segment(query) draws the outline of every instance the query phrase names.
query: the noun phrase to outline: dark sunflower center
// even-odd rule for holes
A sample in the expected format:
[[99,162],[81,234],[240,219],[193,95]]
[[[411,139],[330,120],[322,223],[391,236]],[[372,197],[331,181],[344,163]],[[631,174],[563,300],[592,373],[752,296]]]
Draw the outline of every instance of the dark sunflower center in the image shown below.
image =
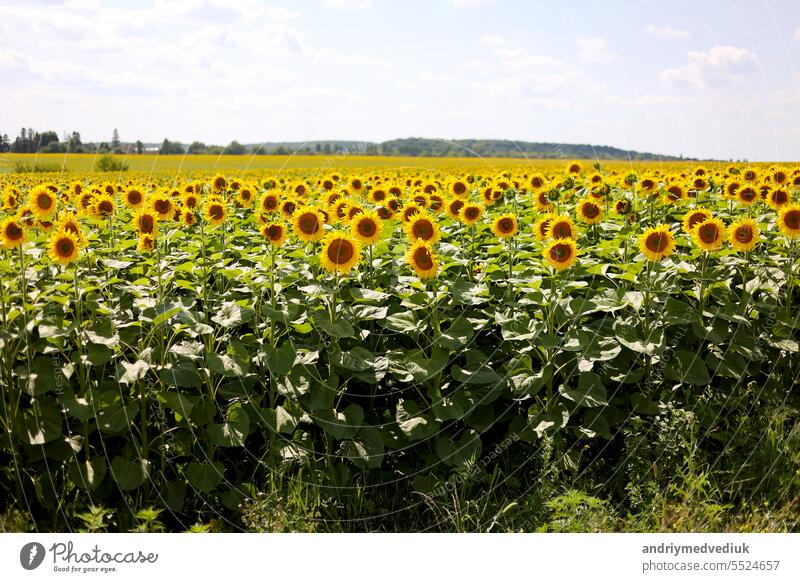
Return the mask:
[[514,227],[514,222],[510,217],[506,217],[499,220],[498,225],[498,229],[503,233],[508,233],[513,231]]
[[376,226],[373,220],[369,218],[365,218],[359,221],[357,229],[360,235],[366,237],[370,237],[374,235],[376,231]]
[[776,190],[773,194],[773,201],[777,204],[785,204],[788,200],[788,196],[786,192],[782,190]]
[[391,210],[385,207],[380,207],[377,211],[381,219],[387,220],[391,218],[392,214]]
[[553,234],[554,238],[571,238],[572,234],[571,227],[565,222],[557,222],[553,227]]
[[792,210],[785,215],[784,221],[787,227],[791,229],[796,229],[800,228],[800,211],[796,210]]
[[376,190],[373,194],[372,196],[374,201],[382,201],[385,199],[386,195],[384,191],[380,190]]
[[139,204],[142,200],[142,195],[139,191],[133,190],[128,192],[128,199],[129,203],[134,205]]
[[267,230],[267,235],[270,240],[277,240],[281,238],[282,232],[282,228],[278,225],[270,225]]
[[327,251],[327,256],[331,262],[337,265],[345,264],[352,259],[355,249],[350,241],[342,239],[336,239],[329,244]]
[[702,222],[707,218],[706,214],[701,212],[697,212],[692,214],[689,219],[688,224],[690,229],[696,225]]
[[708,243],[712,243],[716,241],[719,237],[719,233],[717,225],[712,223],[713,224],[703,224],[699,227],[698,232],[700,238],[703,242]]
[[221,220],[224,215],[224,211],[221,205],[217,204],[213,204],[209,209],[209,216],[214,220]]
[[456,182],[453,186],[453,192],[458,195],[464,194],[467,190],[466,185],[461,182]]
[[143,215],[140,219],[139,223],[140,231],[147,234],[151,234],[153,230],[154,226],[154,221],[152,216],[148,215]]
[[476,208],[474,207],[470,207],[465,210],[465,217],[470,220],[474,220],[478,218],[479,212],[480,211]]
[[750,242],[753,238],[753,230],[750,226],[746,225],[742,225],[737,227],[734,233],[734,237],[737,242],[745,244]]
[[550,251],[550,255],[551,259],[555,261],[560,263],[565,262],[571,257],[572,251],[570,246],[566,244],[558,244],[553,246]]
[[167,200],[163,199],[155,200],[154,207],[159,214],[165,214],[169,211],[171,207],[171,203]]
[[102,215],[110,215],[113,211],[113,204],[109,201],[105,200],[100,202],[98,206],[98,212]]
[[664,233],[658,232],[656,233],[652,233],[646,238],[645,245],[648,250],[652,252],[659,253],[664,252],[668,247],[668,236]]
[[289,215],[290,215],[295,211],[296,207],[296,205],[292,202],[286,202],[283,207],[284,212]]
[[464,205],[463,201],[458,200],[451,202],[450,209],[452,213],[457,215],[463,207]]
[[421,247],[415,251],[414,256],[414,261],[417,266],[423,270],[430,270],[433,266],[433,260],[429,250],[427,248]]
[[315,214],[307,213],[301,216],[298,223],[301,231],[305,234],[311,235],[317,232],[319,228],[319,223],[318,219]]
[[584,215],[588,218],[594,218],[598,216],[600,212],[600,210],[598,206],[594,204],[584,204],[583,209]]
[[71,256],[74,251],[75,246],[72,240],[68,238],[63,238],[58,241],[56,246],[58,255],[62,257],[67,257]]
[[40,193],[37,198],[37,205],[42,209],[47,210],[51,208],[53,203],[52,197],[48,194]]
[[533,188],[541,188],[543,185],[543,181],[541,177],[535,177],[531,179],[531,184]]
[[417,221],[413,224],[412,231],[415,237],[424,239],[425,240],[429,240],[433,235],[433,225],[427,219],[423,219]]
[[739,195],[743,201],[751,201],[755,199],[757,195],[755,191],[751,188],[746,188],[739,191]]
[[13,240],[17,240],[23,237],[23,229],[16,224],[12,222],[12,223],[8,224],[6,228],[6,235],[9,239]]
[[362,188],[362,183],[360,180],[356,179],[351,182],[351,187],[352,185],[353,189],[358,190]]

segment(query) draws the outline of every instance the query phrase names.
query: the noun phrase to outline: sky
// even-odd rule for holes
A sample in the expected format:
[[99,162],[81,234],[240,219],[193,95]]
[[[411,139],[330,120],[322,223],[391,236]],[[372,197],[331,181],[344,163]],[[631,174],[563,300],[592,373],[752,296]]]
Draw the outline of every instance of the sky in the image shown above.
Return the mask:
[[72,0],[0,0],[0,131],[15,136],[21,127],[81,132],[84,141],[110,140],[115,127],[124,141],[196,140],[215,144],[334,139],[379,141],[410,136],[447,139],[480,138],[596,144],[667,154],[706,158],[800,161],[800,4],[795,0],[628,0],[518,1],[510,0],[168,0],[130,1]]

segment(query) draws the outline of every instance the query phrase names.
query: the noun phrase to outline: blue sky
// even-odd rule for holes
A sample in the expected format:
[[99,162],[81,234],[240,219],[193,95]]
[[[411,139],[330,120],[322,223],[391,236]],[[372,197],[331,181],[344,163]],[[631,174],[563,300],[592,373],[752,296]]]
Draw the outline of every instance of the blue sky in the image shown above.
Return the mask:
[[800,5],[795,1],[602,1],[549,2],[496,0],[313,0],[289,2],[252,0],[50,1],[0,0],[0,130],[14,135],[22,125],[39,129],[80,130],[85,140],[108,139],[116,126],[123,139],[201,141],[210,143],[344,139],[383,140],[397,137],[480,138],[590,143],[677,155],[758,160],[800,160]]

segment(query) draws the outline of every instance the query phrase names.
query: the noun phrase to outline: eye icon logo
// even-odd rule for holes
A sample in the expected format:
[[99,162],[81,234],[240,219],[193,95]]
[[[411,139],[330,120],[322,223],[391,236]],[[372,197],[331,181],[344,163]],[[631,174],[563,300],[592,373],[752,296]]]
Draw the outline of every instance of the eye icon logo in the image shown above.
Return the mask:
[[45,549],[43,545],[37,542],[30,542],[23,546],[20,552],[20,562],[23,568],[27,570],[33,570],[40,566],[45,557]]

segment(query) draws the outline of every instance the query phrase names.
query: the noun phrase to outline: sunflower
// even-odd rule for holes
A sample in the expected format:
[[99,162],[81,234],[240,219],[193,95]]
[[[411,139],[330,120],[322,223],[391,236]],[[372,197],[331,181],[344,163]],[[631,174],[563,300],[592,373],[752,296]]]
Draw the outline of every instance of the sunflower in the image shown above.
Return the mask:
[[5,218],[0,224],[0,241],[3,247],[10,248],[16,247],[23,243],[25,239],[25,229],[23,225],[13,218]]
[[423,212],[425,209],[413,203],[403,206],[401,214],[403,222],[407,222],[411,220],[413,216],[414,216]]
[[679,202],[685,198],[686,194],[682,186],[676,183],[673,183],[668,186],[664,195],[663,198],[665,202],[675,204]]
[[354,178],[350,180],[350,187],[353,191],[358,192],[359,192],[363,189],[364,185],[361,179],[357,178]]
[[594,224],[600,222],[602,219],[602,209],[597,203],[591,200],[585,199],[578,203],[577,208],[577,212],[581,219],[586,224]]
[[759,197],[757,190],[750,186],[744,186],[746,187],[739,188],[736,192],[736,197],[737,201],[741,203],[746,205],[750,205],[754,203]]
[[463,181],[459,180],[453,180],[449,185],[448,189],[450,194],[456,197],[461,198],[466,198],[468,194],[468,187]]
[[692,237],[697,245],[704,251],[712,251],[720,248],[723,244],[727,234],[724,223],[719,218],[709,218],[696,226],[692,232]]
[[292,216],[293,220],[293,230],[296,236],[301,240],[307,242],[318,241],[323,238],[324,232],[323,228],[324,222],[324,218],[318,210],[312,207],[305,206],[297,209]]
[[731,246],[735,249],[741,251],[749,251],[753,249],[759,241],[760,235],[760,230],[756,222],[751,219],[743,219],[731,224],[729,231]]
[[551,224],[555,217],[552,213],[548,213],[538,220],[536,222],[534,225],[534,232],[536,240],[541,241],[545,240],[548,236],[549,229]]
[[730,198],[736,198],[736,193],[741,186],[740,182],[735,181],[731,181],[726,184],[724,188],[724,194]]
[[639,247],[641,251],[649,261],[658,261],[672,255],[676,246],[674,237],[667,224],[662,224],[652,228],[648,228],[639,238]]
[[50,190],[43,186],[38,186],[30,190],[28,207],[34,215],[43,220],[48,220],[53,216],[56,210],[56,197]]
[[778,228],[784,235],[790,238],[800,237],[800,204],[785,204],[779,211],[777,221]]
[[499,216],[494,219],[491,227],[494,234],[500,238],[507,238],[516,235],[518,231],[518,222],[516,218],[513,214],[505,214]]
[[380,239],[383,227],[382,222],[377,212],[373,211],[369,211],[356,216],[350,223],[351,233],[358,241],[366,245],[372,245]]
[[648,196],[652,194],[657,190],[658,184],[657,180],[652,177],[647,176],[643,177],[639,183],[639,192],[644,195]]
[[227,180],[222,175],[218,175],[212,180],[212,185],[213,189],[219,192],[225,189],[227,185]]
[[270,243],[274,247],[279,247],[284,243],[286,236],[286,230],[283,224],[275,223],[274,222],[265,224],[260,231],[263,235]]
[[143,209],[136,213],[133,218],[133,228],[141,235],[146,235],[157,236],[157,223],[158,217],[156,213],[152,211]]
[[123,195],[123,200],[124,204],[130,208],[135,209],[139,209],[143,205],[145,197],[141,190],[137,188],[131,188],[126,191]]
[[548,227],[548,237],[554,239],[560,239],[569,238],[577,241],[577,230],[572,220],[566,214],[561,216],[554,216]]
[[194,211],[188,210],[182,211],[181,220],[185,226],[190,226],[194,225],[197,221],[197,215]]
[[429,242],[418,238],[409,248],[406,254],[406,260],[420,279],[427,279],[436,276],[439,269],[439,263],[433,249],[433,245]]
[[281,211],[283,215],[287,218],[291,218],[296,210],[297,208],[297,204],[293,199],[289,199],[283,201],[280,206]]
[[225,222],[227,218],[228,214],[227,208],[225,202],[221,199],[217,197],[212,197],[207,199],[203,208],[203,216],[210,226],[215,227]]
[[238,190],[237,199],[238,204],[243,208],[249,208],[253,203],[253,194],[252,190],[248,187],[243,187]]
[[404,225],[407,235],[411,241],[421,239],[429,242],[433,244],[439,240],[440,236],[440,229],[438,223],[425,211],[415,215]]
[[535,197],[536,203],[536,207],[537,211],[542,212],[549,212],[553,209],[553,205],[550,201],[548,197],[547,192],[542,190],[542,191],[537,192]]
[[145,234],[140,234],[138,241],[137,250],[141,253],[147,253],[151,252],[155,247],[155,237],[151,235]]
[[94,198],[94,202],[92,208],[93,215],[98,218],[107,218],[113,215],[116,208],[116,205],[113,197],[107,194],[100,194]]
[[576,260],[578,251],[577,245],[573,239],[569,238],[560,238],[554,240],[545,247],[543,254],[546,262],[559,272],[572,266]]
[[577,162],[577,161],[573,161],[568,164],[567,168],[567,172],[570,174],[578,174],[580,173],[582,168],[580,163]]
[[543,175],[535,175],[530,178],[529,183],[532,189],[537,190],[544,188],[546,181]]
[[263,213],[273,213],[279,210],[280,202],[278,195],[272,192],[266,192],[261,198],[259,202],[259,207]]
[[382,189],[378,188],[371,191],[369,195],[371,201],[376,204],[380,204],[386,199],[387,195],[386,191]]
[[453,219],[458,219],[463,208],[465,203],[462,199],[458,198],[452,198],[445,203],[445,210],[448,216],[449,216]]
[[769,206],[776,210],[791,202],[791,195],[788,190],[780,188],[776,188],[769,193],[766,197],[766,201]]
[[683,223],[683,228],[686,233],[690,234],[697,225],[712,217],[712,214],[709,210],[700,208],[701,209],[696,209],[689,212],[684,216]]
[[74,234],[81,246],[85,246],[88,242],[88,241],[80,226],[77,215],[70,211],[59,214],[60,215],[54,226],[58,230],[62,230]]
[[429,204],[428,209],[436,213],[440,213],[444,206],[444,199],[438,194],[431,194],[429,197]]
[[176,209],[176,207],[169,195],[163,194],[157,194],[150,199],[148,205],[157,215],[159,220],[171,220],[174,216]]
[[459,217],[464,224],[470,226],[476,224],[484,214],[484,208],[482,205],[473,203],[467,203],[462,209]]
[[621,216],[627,214],[630,209],[630,204],[628,200],[623,198],[616,201],[614,208],[616,214]]
[[753,169],[748,169],[743,172],[742,176],[745,181],[751,182],[755,182],[757,179],[757,172]]
[[48,243],[48,252],[49,256],[52,260],[61,264],[66,265],[78,259],[80,252],[80,246],[77,237],[71,232],[60,230],[53,233],[50,237]]
[[345,273],[349,271],[357,264],[360,259],[361,251],[361,246],[359,242],[346,234],[339,232],[332,232],[326,236],[322,243],[321,260],[322,266],[328,271],[334,273]]

